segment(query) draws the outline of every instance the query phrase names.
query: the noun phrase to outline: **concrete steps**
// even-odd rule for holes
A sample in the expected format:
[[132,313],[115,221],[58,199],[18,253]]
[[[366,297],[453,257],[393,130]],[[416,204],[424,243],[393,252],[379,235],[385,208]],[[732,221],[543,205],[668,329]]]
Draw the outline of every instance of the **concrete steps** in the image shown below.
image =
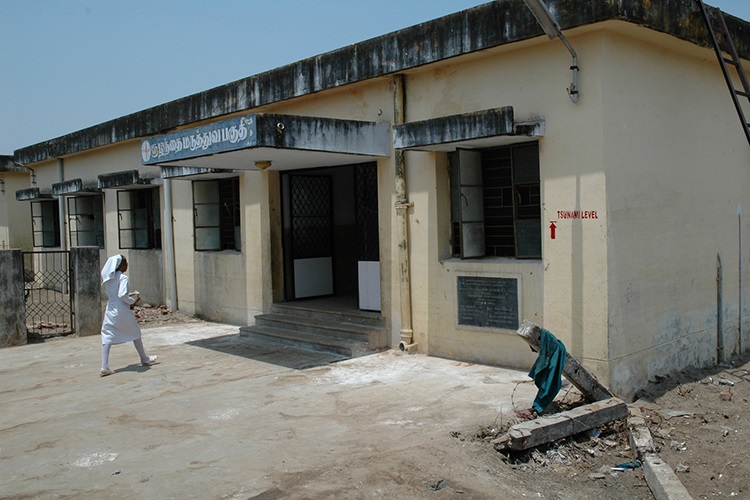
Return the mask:
[[388,348],[387,330],[379,313],[354,310],[343,310],[321,306],[311,307],[301,303],[273,304],[270,313],[255,316],[255,325],[240,327],[240,335],[263,341],[298,347],[310,350],[336,353],[348,357],[357,357]]

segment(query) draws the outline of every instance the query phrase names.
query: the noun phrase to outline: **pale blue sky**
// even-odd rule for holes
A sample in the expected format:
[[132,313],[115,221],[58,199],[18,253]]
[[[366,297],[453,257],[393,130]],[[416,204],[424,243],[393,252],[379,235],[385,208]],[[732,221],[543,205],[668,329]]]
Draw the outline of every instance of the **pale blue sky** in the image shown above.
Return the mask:
[[[480,0],[169,0],[0,0],[0,154],[11,155],[14,150],[302,59],[484,3]],[[721,7],[726,12],[750,21],[750,0],[708,0],[709,4]]]

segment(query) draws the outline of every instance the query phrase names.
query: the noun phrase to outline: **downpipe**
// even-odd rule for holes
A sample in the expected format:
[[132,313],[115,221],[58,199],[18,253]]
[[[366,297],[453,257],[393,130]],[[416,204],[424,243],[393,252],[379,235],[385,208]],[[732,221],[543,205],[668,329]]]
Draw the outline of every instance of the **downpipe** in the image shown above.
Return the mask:
[[719,254],[717,254],[717,274],[716,278],[717,286],[717,359],[717,365],[723,362],[724,345],[723,338],[723,316],[722,318],[723,304],[722,290],[723,284],[723,277],[721,259]]
[[[416,353],[418,346],[414,341],[412,322],[412,302],[411,298],[408,223],[408,210],[414,205],[408,201],[406,182],[406,169],[405,154],[403,150],[396,150],[395,155],[395,204],[398,245],[397,249],[401,313],[401,322],[399,350]],[[405,75],[394,75],[394,124],[398,125],[405,123],[406,98],[405,93]]]

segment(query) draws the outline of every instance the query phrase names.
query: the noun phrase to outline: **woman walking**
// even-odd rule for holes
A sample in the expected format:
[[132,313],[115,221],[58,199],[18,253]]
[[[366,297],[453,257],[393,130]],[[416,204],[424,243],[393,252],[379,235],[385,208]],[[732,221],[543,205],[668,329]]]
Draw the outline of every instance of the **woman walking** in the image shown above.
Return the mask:
[[129,292],[129,278],[124,274],[128,268],[128,263],[123,255],[115,255],[108,259],[101,272],[102,284],[106,286],[108,300],[101,330],[102,340],[102,362],[100,376],[104,377],[115,373],[108,367],[110,349],[113,344],[119,344],[132,341],[140,357],[140,361],[143,366],[150,366],[156,362],[158,356],[150,356],[146,354],[141,337],[141,331],[132,309],[140,300],[140,296],[136,294],[135,299]]

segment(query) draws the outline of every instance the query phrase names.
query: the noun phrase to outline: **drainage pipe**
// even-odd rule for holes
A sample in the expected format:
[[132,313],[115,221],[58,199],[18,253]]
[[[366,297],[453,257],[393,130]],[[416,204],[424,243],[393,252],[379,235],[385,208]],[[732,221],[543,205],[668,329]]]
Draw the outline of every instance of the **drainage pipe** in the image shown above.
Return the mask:
[[722,289],[723,283],[721,259],[719,254],[717,254],[717,274],[716,278],[717,284],[717,364],[723,363],[723,353],[724,349],[723,336],[723,320],[722,316],[723,306]]
[[[408,201],[406,182],[406,169],[405,154],[403,150],[395,150],[395,195],[396,225],[398,245],[397,252],[397,261],[399,277],[401,316],[401,324],[399,350],[414,351],[418,347],[414,342],[412,324],[412,306],[410,280],[409,240],[408,233],[408,209],[414,205]],[[401,74],[394,76],[394,125],[405,123],[406,97],[405,92],[405,76]]]
[[740,202],[737,209],[738,221],[739,258],[738,281],[739,296],[738,317],[739,321],[738,330],[738,341],[739,349],[738,349],[740,356],[743,352],[743,306],[742,272],[742,264],[743,260],[742,255],[742,208]]
[[168,306],[173,312],[178,309],[177,299],[175,254],[174,243],[173,215],[172,206],[172,179],[164,179],[164,229],[165,235],[164,240],[164,254],[166,275],[168,292]]
[[[67,245],[65,223],[65,197],[61,195],[58,199],[59,209],[59,222],[60,240],[61,250],[67,250]],[[57,161],[58,182],[64,182],[64,158],[58,158]]]

